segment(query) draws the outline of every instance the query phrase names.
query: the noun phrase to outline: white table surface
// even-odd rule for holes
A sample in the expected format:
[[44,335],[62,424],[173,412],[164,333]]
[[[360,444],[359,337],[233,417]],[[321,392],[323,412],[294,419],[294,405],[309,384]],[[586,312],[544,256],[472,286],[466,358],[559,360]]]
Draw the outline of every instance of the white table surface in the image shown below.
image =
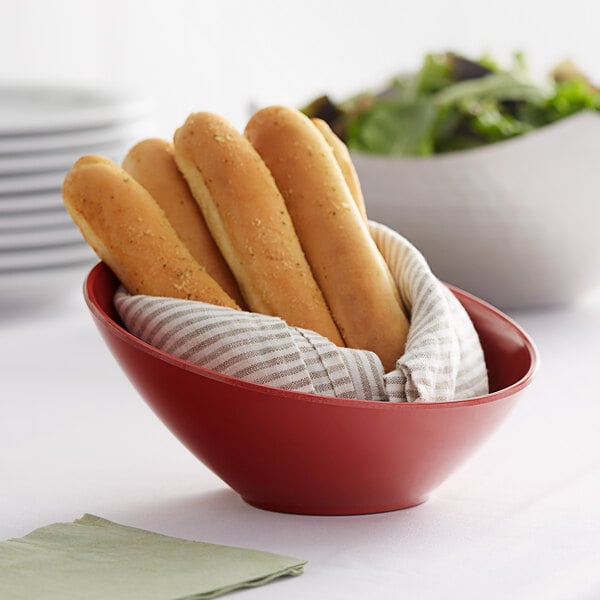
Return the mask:
[[511,314],[535,340],[543,360],[536,381],[494,437],[422,506],[384,514],[346,517],[313,517],[272,513],[248,506],[182,446],[143,403],[101,341],[76,285],[60,299],[41,308],[0,303],[0,539],[19,537],[36,528],[57,521],[71,521],[88,512],[125,524],[196,540],[261,549],[308,559],[304,575],[238,593],[239,598],[334,599],[360,598],[455,599],[600,599],[600,293],[591,294],[575,307]]

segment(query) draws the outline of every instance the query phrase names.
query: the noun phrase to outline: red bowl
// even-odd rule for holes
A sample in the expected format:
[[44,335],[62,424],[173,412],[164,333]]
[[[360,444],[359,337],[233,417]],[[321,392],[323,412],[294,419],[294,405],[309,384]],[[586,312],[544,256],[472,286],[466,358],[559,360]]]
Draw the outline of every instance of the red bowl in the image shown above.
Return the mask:
[[119,282],[105,264],[99,263],[90,271],[84,286],[85,300],[101,334],[115,358],[147,404],[190,451],[251,505],[266,509],[292,513],[334,515],[382,512],[419,504],[475,451],[503,420],[534,376],[538,360],[534,344],[519,326],[492,306],[458,289],[450,288],[470,315],[479,334],[488,366],[491,392],[486,396],[445,403],[389,403],[363,400],[341,399],[282,390],[233,378],[173,357],[126,332],[114,307],[112,299]]

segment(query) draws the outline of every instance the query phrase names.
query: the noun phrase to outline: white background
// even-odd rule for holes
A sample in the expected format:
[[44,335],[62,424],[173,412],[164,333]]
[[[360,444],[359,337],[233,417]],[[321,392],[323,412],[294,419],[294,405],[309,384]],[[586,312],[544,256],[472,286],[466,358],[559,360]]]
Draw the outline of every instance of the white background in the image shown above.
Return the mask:
[[541,74],[564,57],[572,58],[589,74],[600,82],[600,4],[592,0],[567,2],[452,0],[393,1],[389,0],[307,0],[292,2],[269,0],[242,1],[142,0],[1,0],[0,5],[0,80],[41,80],[94,83],[131,89],[153,99],[156,107],[156,134],[168,137],[192,110],[212,110],[243,126],[250,102],[299,104],[325,91],[338,98],[382,81],[398,71],[417,67],[425,51],[452,49],[477,55],[486,50],[507,61],[514,50],[524,50],[535,72]]

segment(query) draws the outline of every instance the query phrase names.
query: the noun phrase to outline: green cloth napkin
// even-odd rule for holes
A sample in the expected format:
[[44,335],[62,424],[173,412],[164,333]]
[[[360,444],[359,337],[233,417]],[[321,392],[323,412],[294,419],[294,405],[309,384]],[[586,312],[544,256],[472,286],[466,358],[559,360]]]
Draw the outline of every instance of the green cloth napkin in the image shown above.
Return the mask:
[[93,515],[87,514],[72,523],[56,523],[36,530],[22,538],[0,542],[0,597],[4,600],[30,600],[34,599],[55,600],[83,599],[88,600],[195,600],[212,598],[240,588],[259,586],[281,576],[302,574],[305,561],[261,551],[184,540],[117,524]]

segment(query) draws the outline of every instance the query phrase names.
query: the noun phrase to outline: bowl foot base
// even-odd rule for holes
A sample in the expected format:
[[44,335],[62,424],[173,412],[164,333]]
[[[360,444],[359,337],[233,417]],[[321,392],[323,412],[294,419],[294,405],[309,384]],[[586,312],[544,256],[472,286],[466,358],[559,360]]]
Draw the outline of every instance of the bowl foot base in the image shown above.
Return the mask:
[[407,509],[421,504],[427,501],[429,496],[403,500],[396,503],[380,505],[325,507],[317,505],[305,505],[299,504],[295,505],[275,504],[250,499],[242,497],[243,501],[256,508],[267,511],[291,514],[319,516],[345,516],[375,514]]

